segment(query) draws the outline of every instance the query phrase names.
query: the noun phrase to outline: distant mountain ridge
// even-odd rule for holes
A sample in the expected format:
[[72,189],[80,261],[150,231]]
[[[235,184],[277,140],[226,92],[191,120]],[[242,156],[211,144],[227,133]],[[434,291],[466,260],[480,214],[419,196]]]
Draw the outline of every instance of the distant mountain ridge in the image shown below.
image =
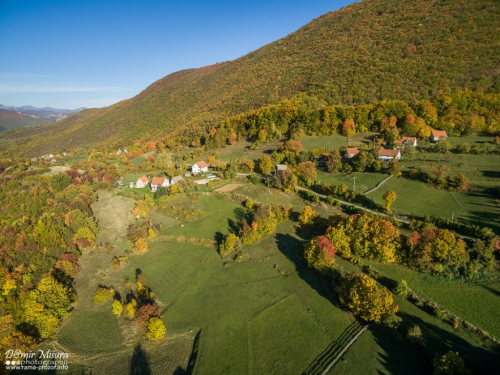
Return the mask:
[[19,112],[29,115],[40,117],[57,117],[61,115],[67,115],[87,109],[84,107],[72,110],[64,109],[60,109],[48,107],[39,108],[32,106],[27,105],[19,107],[11,106],[7,106],[0,103],[0,109]]
[[364,0],[319,17],[293,33],[235,60],[196,69],[188,69],[173,73],[153,83],[137,96],[104,109],[81,111],[55,123],[33,129],[25,129],[4,137],[0,147],[19,150],[26,156],[35,155],[76,147],[97,147],[122,145],[139,140],[158,140],[202,134],[226,118],[303,94],[313,97],[326,105],[361,105],[388,99],[411,101],[433,98],[441,92],[464,88],[500,93],[500,0]]

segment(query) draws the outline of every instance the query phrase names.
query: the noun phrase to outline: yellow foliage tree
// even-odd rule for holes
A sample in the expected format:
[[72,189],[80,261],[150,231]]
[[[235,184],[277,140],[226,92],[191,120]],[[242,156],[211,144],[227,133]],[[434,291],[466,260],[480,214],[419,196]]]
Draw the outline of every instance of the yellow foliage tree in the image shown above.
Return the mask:
[[139,253],[143,253],[147,251],[148,249],[148,244],[146,240],[142,238],[140,238],[136,240],[134,244],[134,250]]
[[339,295],[341,302],[351,310],[355,314],[366,321],[380,322],[383,317],[389,315],[396,313],[399,309],[398,305],[394,305],[392,295],[385,287],[380,289],[376,286],[376,281],[364,274],[358,273],[349,275],[344,281],[340,289]]
[[127,315],[131,318],[131,319],[135,317],[137,312],[137,303],[135,299],[132,299],[126,306]]
[[166,333],[166,328],[163,322],[160,318],[156,317],[152,317],[149,321],[146,335],[148,339],[155,341],[162,340]]
[[301,211],[298,219],[301,224],[306,225],[312,224],[317,216],[317,213],[308,205],[306,205]]
[[123,309],[123,307],[120,301],[115,299],[112,306],[112,310],[113,314],[119,317],[120,316],[121,316]]
[[396,199],[396,194],[394,191],[390,190],[383,194],[383,198],[385,202],[385,210],[386,208],[387,212],[390,212],[390,208],[392,204]]

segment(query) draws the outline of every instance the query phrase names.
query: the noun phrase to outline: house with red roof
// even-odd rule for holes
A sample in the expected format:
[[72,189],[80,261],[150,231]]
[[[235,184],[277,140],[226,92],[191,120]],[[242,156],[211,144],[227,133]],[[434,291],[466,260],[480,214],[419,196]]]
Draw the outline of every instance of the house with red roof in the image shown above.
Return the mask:
[[436,141],[446,140],[448,136],[447,135],[446,131],[433,130],[430,138],[432,142],[438,142]]
[[401,156],[400,150],[394,150],[384,149],[380,149],[379,154],[379,160],[386,161],[390,161],[394,159],[398,160],[402,157]]
[[359,154],[359,150],[356,148],[347,148],[346,151],[346,156],[349,158],[351,158]]
[[164,177],[154,177],[151,181],[150,185],[152,193],[157,191],[159,187],[168,187],[171,185],[170,184],[169,180]]
[[417,138],[415,137],[402,137],[401,141],[402,141],[404,146],[407,147],[416,147],[417,145]]
[[208,164],[203,161],[199,161],[193,165],[191,169],[193,174],[197,174],[203,172],[208,172]]
[[139,178],[136,183],[136,188],[143,188],[148,185],[149,179],[145,176],[143,176]]

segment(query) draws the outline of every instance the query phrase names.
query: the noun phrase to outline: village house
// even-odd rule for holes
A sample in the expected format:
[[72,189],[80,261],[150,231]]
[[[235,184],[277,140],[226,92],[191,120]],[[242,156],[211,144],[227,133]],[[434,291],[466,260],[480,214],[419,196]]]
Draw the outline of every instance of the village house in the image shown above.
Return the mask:
[[146,176],[143,176],[139,178],[136,183],[136,188],[143,188],[148,185],[149,180],[148,179]]
[[384,149],[380,149],[379,154],[379,160],[384,161],[390,161],[395,158],[397,160],[398,160],[402,157],[401,156],[400,150],[394,150]]
[[351,158],[359,154],[359,150],[356,148],[347,148],[345,153],[346,157]]
[[402,141],[404,146],[407,147],[416,147],[417,145],[417,138],[415,137],[402,137],[401,141]]
[[443,141],[441,140],[446,140],[448,136],[447,135],[446,131],[433,130],[430,138],[432,142]]
[[193,165],[191,169],[193,174],[195,174],[195,175],[202,172],[208,172],[208,164],[203,161],[199,161]]
[[151,182],[150,184],[151,190],[152,192],[156,192],[159,187],[169,187],[170,185],[169,180],[163,177],[154,177]]
[[289,167],[287,165],[283,164],[279,164],[277,165],[276,166],[276,171],[278,172],[284,170],[285,170]]

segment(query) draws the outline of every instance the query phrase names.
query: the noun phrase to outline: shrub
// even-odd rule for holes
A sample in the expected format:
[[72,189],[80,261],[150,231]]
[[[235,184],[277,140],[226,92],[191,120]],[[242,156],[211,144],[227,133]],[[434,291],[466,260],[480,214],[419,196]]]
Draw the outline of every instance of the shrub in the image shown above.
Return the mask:
[[112,306],[112,310],[113,314],[119,317],[122,313],[123,311],[123,307],[120,301],[115,299]]
[[101,286],[99,286],[96,291],[94,295],[94,303],[99,304],[100,304],[106,301],[114,296],[115,292],[112,288],[105,287]]
[[400,279],[402,280],[399,280],[395,288],[394,289],[394,294],[405,297],[406,299],[408,292],[408,287],[407,283],[404,279]]

